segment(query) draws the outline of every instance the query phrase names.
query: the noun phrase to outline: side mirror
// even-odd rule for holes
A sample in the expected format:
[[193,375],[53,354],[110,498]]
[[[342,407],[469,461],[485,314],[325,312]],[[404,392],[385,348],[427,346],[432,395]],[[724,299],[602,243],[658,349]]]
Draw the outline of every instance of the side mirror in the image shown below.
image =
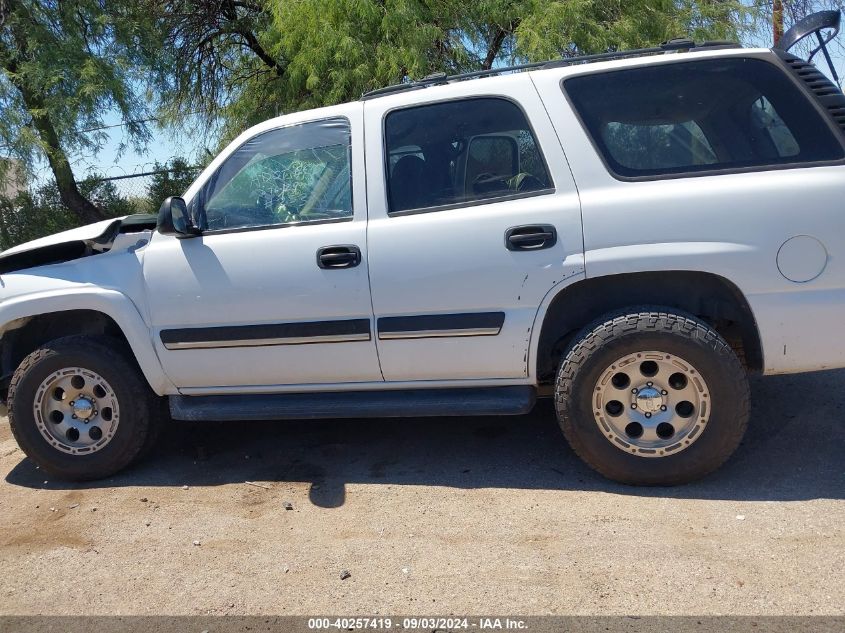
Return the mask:
[[162,204],[158,212],[157,229],[161,234],[168,235],[174,235],[178,237],[188,237],[199,235],[199,230],[192,224],[185,201],[180,197],[173,196],[166,199]]

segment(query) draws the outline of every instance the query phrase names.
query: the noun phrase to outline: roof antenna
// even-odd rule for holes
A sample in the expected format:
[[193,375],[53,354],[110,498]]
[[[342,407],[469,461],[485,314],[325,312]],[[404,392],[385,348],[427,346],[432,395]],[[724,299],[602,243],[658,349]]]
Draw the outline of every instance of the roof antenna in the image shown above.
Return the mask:
[[[841,14],[839,10],[826,10],[809,15],[792,26],[782,37],[775,49],[788,52],[799,42],[808,36],[815,35],[819,45],[812,49],[807,61],[811,62],[813,57],[821,50],[834,78],[838,85],[839,78],[828,50],[827,46],[836,36],[840,30]],[[822,36],[822,30],[831,29],[830,33],[826,36]]]

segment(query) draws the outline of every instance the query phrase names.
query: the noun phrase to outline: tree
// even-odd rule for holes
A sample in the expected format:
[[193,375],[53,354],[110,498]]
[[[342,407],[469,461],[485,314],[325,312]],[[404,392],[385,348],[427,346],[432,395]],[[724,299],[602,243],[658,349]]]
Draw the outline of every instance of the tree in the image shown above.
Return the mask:
[[273,26],[279,33],[278,54],[287,60],[286,77],[276,103],[287,109],[326,105],[359,97],[363,91],[439,71],[450,73],[486,69],[505,62],[529,61],[652,45],[671,38],[690,35],[700,39],[738,38],[747,10],[739,0],[627,0],[480,0],[473,2],[446,0],[361,0],[349,3],[343,0],[301,0],[275,4]]
[[149,208],[153,211],[157,211],[162,202],[169,196],[181,196],[194,180],[198,170],[190,165],[184,158],[175,158],[168,164],[155,163],[155,169],[156,173],[152,178],[147,190],[147,197],[149,201]]
[[[247,125],[267,118],[266,114],[272,107],[272,95],[279,82],[285,78],[286,62],[277,53],[278,32],[273,25],[268,3],[261,0],[147,0],[147,11],[155,22],[157,31],[163,34],[163,45],[151,69],[156,91],[161,95],[160,112],[165,122],[178,126],[188,114],[195,115],[205,124],[201,132],[231,137]],[[256,112],[241,106],[248,92],[250,104],[263,104]]]
[[224,143],[250,125],[285,112],[326,105],[358,98],[365,91],[440,71],[452,73],[490,68],[498,64],[649,45],[674,37],[692,35],[700,39],[738,38],[751,10],[740,0],[475,0],[313,0],[147,0],[165,44],[154,76],[168,122],[178,125],[188,113],[200,116],[205,134]]
[[[0,197],[0,249],[7,249],[14,245],[78,226],[80,221],[64,204],[56,182],[47,182],[31,191],[23,191],[11,199]],[[78,187],[82,196],[97,206],[103,212],[103,218],[118,217],[134,213],[135,209],[131,203],[119,193],[113,182],[102,180],[98,175],[92,175],[79,183]]]
[[107,213],[81,191],[75,180],[69,156],[80,151],[96,152],[107,138],[95,128],[102,128],[104,113],[116,111],[124,122],[128,141],[140,148],[149,139],[149,132],[143,120],[148,111],[142,90],[142,70],[152,57],[153,25],[132,1],[90,0],[14,0],[0,0],[0,141],[7,153],[20,159],[30,168],[37,158],[45,158],[54,177],[60,200],[80,222],[92,222],[106,217]]

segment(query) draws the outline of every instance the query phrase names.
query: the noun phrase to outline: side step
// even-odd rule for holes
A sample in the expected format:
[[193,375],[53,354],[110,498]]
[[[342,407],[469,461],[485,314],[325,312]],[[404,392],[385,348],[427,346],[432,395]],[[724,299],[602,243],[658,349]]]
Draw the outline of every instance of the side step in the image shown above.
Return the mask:
[[530,412],[536,401],[535,389],[529,385],[486,388],[465,388],[314,393],[194,396],[171,396],[169,400],[171,414],[174,420],[193,421],[276,420],[341,418],[426,417],[480,415],[520,415]]

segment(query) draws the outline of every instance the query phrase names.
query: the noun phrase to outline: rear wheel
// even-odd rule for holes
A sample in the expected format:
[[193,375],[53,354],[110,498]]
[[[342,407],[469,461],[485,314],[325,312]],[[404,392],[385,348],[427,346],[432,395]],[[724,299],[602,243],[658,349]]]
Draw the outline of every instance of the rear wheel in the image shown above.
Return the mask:
[[54,476],[74,480],[94,479],[109,476],[131,463],[153,439],[153,428],[158,422],[154,406],[155,398],[133,363],[117,350],[119,346],[105,337],[78,336],[59,339],[40,348],[25,358],[12,377],[8,397],[10,426],[21,449],[42,469]]
[[699,478],[718,468],[736,449],[744,435],[749,413],[749,389],[746,373],[733,350],[716,331],[692,316],[657,309],[609,315],[585,329],[568,352],[559,370],[556,387],[556,409],[565,435],[578,456],[604,476],[623,483],[645,485],[676,485]]

